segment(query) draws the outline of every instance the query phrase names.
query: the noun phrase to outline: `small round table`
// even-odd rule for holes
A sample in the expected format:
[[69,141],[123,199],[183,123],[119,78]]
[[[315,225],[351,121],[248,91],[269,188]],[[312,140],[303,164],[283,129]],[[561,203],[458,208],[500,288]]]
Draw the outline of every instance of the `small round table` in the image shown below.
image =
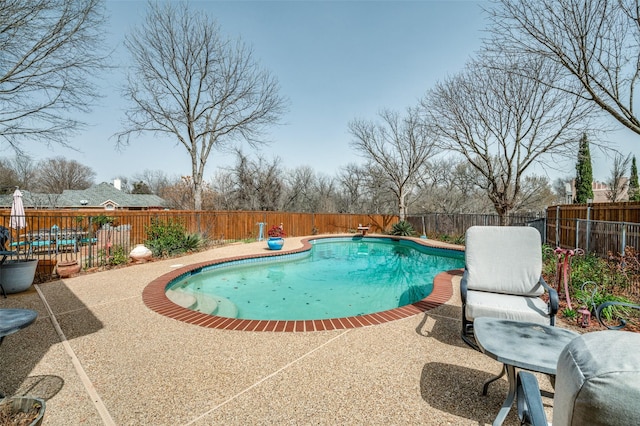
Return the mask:
[[[481,317],[475,319],[473,324],[475,337],[477,343],[483,353],[504,364],[503,372],[506,372],[509,383],[509,390],[506,398],[493,424],[501,425],[511,408],[515,397],[517,381],[516,368],[547,374],[555,376],[557,363],[560,353],[571,340],[580,335],[570,330],[552,326],[526,322],[513,321],[501,319]],[[496,378],[484,384],[483,392],[486,396],[487,385]]]

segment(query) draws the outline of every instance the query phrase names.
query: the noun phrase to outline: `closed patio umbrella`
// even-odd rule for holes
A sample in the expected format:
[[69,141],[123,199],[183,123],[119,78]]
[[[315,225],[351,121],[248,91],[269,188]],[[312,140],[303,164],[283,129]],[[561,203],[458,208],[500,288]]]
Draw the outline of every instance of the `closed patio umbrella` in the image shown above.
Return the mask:
[[13,201],[11,209],[10,218],[10,227],[14,229],[19,230],[27,227],[25,214],[21,191],[17,187],[13,194]]
[[[11,209],[9,226],[14,229],[19,231],[19,230],[27,227],[22,195],[21,191],[17,187],[13,194],[13,200]],[[19,241],[15,246],[20,247],[20,243]]]

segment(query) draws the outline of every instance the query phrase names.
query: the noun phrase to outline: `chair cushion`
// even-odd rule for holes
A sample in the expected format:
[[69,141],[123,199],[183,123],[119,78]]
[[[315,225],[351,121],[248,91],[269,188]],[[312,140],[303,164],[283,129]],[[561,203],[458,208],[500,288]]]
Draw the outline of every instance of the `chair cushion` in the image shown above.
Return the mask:
[[571,341],[562,352],[558,361],[552,424],[556,426],[569,425],[625,425],[640,424],[640,412],[638,405],[640,398],[640,334],[629,332],[609,330],[587,333]]
[[476,318],[483,317],[489,317],[546,324],[550,324],[549,311],[546,302],[537,297],[529,297],[509,295],[504,294],[470,290],[467,294],[467,299],[465,313],[467,320],[472,321]]
[[466,231],[465,252],[465,258],[468,289],[510,294],[530,296],[538,296],[544,293],[544,288],[539,284],[542,268],[542,257],[541,238],[539,232],[533,227],[511,227],[473,226]]

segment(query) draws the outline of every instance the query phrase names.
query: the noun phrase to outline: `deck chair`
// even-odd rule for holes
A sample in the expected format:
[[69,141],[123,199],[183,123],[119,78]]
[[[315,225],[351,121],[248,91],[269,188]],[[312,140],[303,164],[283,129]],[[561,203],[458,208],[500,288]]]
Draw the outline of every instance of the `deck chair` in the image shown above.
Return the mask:
[[[541,234],[533,227],[524,227],[473,226],[467,230],[465,245],[465,268],[460,287],[462,306],[462,329],[461,336],[464,342],[473,348],[479,350],[473,334],[473,320],[479,317],[491,317],[554,325],[559,302],[557,291],[549,286],[541,276],[542,266]],[[548,302],[539,297],[548,291]]]
[[35,236],[30,242],[30,247],[32,251],[39,251],[44,248],[46,248],[48,253],[50,253],[53,246],[55,246],[55,242],[52,239],[50,228],[45,230],[39,230]]
[[[640,411],[637,404],[640,399],[640,333],[606,330],[587,333],[572,340],[563,350],[558,361],[553,402],[552,426],[579,425],[640,425]],[[523,424],[538,426],[548,425],[536,376],[528,372],[519,371],[518,376],[518,385],[517,394],[518,414]]]
[[53,225],[51,229],[51,234],[55,237],[56,252],[59,252],[61,248],[63,249],[66,247],[72,247],[75,253],[78,251],[78,247],[77,238],[73,236],[70,237],[67,233],[63,233],[57,225]]

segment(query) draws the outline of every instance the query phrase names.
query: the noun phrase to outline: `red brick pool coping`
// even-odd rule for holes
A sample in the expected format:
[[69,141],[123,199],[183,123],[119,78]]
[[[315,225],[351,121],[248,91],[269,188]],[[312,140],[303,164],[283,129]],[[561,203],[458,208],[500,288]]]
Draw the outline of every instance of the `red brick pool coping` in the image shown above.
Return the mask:
[[190,324],[208,328],[242,331],[303,332],[337,330],[371,326],[405,318],[430,310],[447,302],[452,297],[452,276],[462,275],[462,270],[457,270],[442,272],[434,277],[433,290],[429,296],[415,303],[401,307],[385,311],[357,316],[316,320],[254,320],[220,317],[191,310],[178,305],[168,299],[164,290],[171,281],[192,270],[212,265],[238,260],[286,255],[311,250],[310,240],[322,238],[332,238],[328,236],[303,239],[301,248],[284,252],[277,252],[265,254],[246,255],[193,264],[182,267],[161,276],[150,282],[145,288],[142,295],[143,301],[148,308],[161,315]]

